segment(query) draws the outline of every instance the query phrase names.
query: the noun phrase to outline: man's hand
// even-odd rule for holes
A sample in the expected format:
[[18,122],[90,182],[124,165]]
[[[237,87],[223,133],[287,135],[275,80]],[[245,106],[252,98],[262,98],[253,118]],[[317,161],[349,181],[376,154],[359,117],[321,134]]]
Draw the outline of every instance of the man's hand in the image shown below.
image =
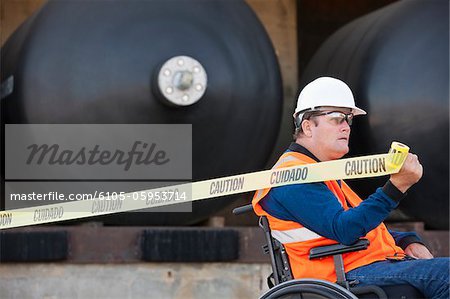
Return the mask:
[[417,155],[409,153],[402,167],[399,172],[390,176],[390,180],[394,186],[396,186],[403,194],[413,185],[419,181],[422,176],[423,172],[423,168],[418,159]]
[[412,257],[419,259],[430,259],[434,257],[427,248],[423,245],[419,243],[410,243],[412,244],[408,245],[404,251],[405,253],[406,254]]

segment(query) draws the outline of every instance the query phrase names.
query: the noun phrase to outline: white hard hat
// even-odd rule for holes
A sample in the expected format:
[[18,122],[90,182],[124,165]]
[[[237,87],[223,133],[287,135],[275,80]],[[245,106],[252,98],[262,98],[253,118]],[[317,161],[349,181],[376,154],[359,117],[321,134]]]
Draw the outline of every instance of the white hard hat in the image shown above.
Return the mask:
[[294,119],[301,112],[305,112],[308,110],[313,110],[317,107],[326,106],[338,107],[351,108],[354,115],[366,115],[365,111],[355,106],[354,98],[351,90],[346,83],[338,79],[330,77],[320,77],[305,86],[298,97],[297,106],[294,113]]

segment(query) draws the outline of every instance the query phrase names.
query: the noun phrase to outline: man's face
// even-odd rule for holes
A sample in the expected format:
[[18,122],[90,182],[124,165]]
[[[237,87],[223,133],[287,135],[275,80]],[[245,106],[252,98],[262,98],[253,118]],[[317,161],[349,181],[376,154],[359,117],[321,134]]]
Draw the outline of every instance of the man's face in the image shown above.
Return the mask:
[[347,121],[342,118],[342,114],[330,112],[338,112],[346,114],[350,114],[351,110],[347,108],[328,107],[321,109],[323,112],[328,114],[313,117],[317,126],[313,125],[311,126],[312,140],[314,148],[320,152],[321,160],[333,160],[338,159],[345,155],[349,150],[348,144],[351,130]]

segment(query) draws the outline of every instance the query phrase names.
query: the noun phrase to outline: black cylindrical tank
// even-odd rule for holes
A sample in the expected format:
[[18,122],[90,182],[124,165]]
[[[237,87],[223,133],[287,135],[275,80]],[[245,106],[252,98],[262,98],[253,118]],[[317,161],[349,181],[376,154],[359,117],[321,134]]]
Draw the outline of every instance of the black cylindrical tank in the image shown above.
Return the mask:
[[[277,59],[269,37],[254,13],[243,0],[191,1],[177,0],[69,1],[50,1],[15,32],[1,49],[1,77],[4,82],[13,76],[13,91],[2,100],[2,123],[93,124],[192,124],[193,138],[193,181],[252,171],[263,168],[271,152],[278,132],[281,114],[282,96],[281,78]],[[162,65],[172,57],[189,56],[200,63],[207,75],[207,86],[199,101],[188,105],[174,104],[158,91],[158,75]],[[216,199],[195,203],[191,213],[155,214],[130,213],[103,218],[105,222],[113,224],[162,225],[191,224],[204,219],[227,204],[226,200]],[[188,88],[190,77],[189,73],[185,78],[178,78],[180,90]]]
[[[326,40],[310,62],[302,78],[303,86],[317,77],[327,75],[339,78],[347,82],[355,93],[357,105],[366,110],[368,115],[355,120],[352,134],[351,155],[387,152],[392,141],[400,141],[410,146],[412,151],[418,155],[424,167],[424,174],[422,180],[408,191],[408,197],[402,201],[400,207],[406,214],[426,223],[427,227],[444,229],[448,228],[449,210],[449,16],[449,2],[445,0],[422,1],[418,0],[407,0],[397,2],[358,19],[343,27]],[[364,195],[368,195],[387,179],[383,178],[374,180],[358,180],[350,183]]]

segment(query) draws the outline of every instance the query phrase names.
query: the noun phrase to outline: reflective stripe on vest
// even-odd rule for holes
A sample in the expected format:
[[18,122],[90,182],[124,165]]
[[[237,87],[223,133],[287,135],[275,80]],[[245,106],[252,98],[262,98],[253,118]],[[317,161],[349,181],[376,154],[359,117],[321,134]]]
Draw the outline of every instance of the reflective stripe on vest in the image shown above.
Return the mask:
[[315,239],[321,238],[323,237],[310,230],[305,227],[301,228],[279,231],[281,230],[272,230],[271,232],[272,236],[283,244],[299,242],[306,241],[314,240]]

